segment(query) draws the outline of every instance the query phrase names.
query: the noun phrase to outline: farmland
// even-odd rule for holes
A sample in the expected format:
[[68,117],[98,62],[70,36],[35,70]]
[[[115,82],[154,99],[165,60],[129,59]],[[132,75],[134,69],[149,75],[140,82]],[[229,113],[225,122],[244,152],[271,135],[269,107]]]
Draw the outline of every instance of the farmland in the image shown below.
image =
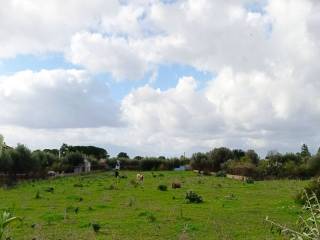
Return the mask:
[[[14,239],[114,239],[236,239],[283,239],[276,234],[271,233],[269,226],[263,221],[267,215],[278,222],[294,226],[302,207],[294,203],[293,196],[306,185],[306,181],[290,180],[258,181],[251,184],[229,179],[210,176],[199,176],[192,172],[178,172],[170,171],[144,172],[144,183],[135,184],[136,172],[120,172],[124,178],[116,180],[110,172],[21,183],[16,187],[8,189],[0,189],[0,210],[10,210],[17,216],[23,217],[23,222],[12,225],[9,234]],[[192,190],[203,197],[204,202],[198,204],[186,203],[185,197],[187,190]],[[176,189],[171,189],[172,182],[180,182],[183,187]],[[169,186],[167,191],[160,191],[157,187],[161,184]]]

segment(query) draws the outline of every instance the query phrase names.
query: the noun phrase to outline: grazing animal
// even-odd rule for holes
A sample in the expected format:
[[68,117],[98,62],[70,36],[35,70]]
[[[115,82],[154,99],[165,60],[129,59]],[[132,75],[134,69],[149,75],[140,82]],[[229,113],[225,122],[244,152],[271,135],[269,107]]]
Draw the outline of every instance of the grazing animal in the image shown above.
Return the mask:
[[172,185],[173,190],[174,189],[179,188],[181,188],[181,183],[177,182],[173,182]]
[[137,181],[142,182],[144,181],[144,175],[139,173],[136,175],[136,177]]

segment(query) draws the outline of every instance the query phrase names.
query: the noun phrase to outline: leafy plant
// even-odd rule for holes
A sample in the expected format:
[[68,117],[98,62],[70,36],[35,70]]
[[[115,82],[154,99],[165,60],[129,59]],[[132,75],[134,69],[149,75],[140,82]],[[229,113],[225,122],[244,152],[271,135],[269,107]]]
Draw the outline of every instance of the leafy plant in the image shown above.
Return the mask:
[[272,226],[272,230],[274,227],[279,233],[290,237],[290,240],[316,240],[320,239],[320,204],[318,198],[314,192],[310,196],[305,190],[304,192],[306,201],[303,207],[304,212],[305,210],[305,215],[299,217],[298,226],[298,230],[292,229],[284,225],[279,224],[271,220],[267,216],[265,220]]
[[7,229],[10,224],[16,221],[22,221],[22,219],[18,217],[12,216],[11,212],[5,211],[0,216],[0,240],[2,240],[5,233]]
[[95,233],[98,233],[100,230],[101,229],[101,225],[97,223],[93,223],[91,224],[93,229]]
[[163,191],[167,191],[167,186],[163,184],[159,184],[161,185],[158,185],[158,190]]
[[201,203],[203,202],[203,198],[199,195],[196,193],[192,191],[188,191],[186,194],[186,197],[185,197],[188,202],[191,203]]

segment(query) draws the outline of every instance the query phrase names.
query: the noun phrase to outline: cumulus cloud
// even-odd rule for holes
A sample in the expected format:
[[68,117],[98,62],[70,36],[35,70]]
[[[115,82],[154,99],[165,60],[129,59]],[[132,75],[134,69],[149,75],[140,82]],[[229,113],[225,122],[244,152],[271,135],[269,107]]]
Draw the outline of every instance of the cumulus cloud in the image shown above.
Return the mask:
[[69,58],[73,63],[83,65],[93,72],[110,72],[115,79],[138,79],[142,78],[147,69],[147,63],[139,53],[133,50],[132,47],[128,41],[122,38],[110,37],[105,38],[100,34],[79,33],[74,36],[71,41],[71,46],[69,54]]
[[49,52],[63,52],[68,45],[72,35],[84,29],[96,29],[103,16],[114,16],[120,6],[118,0],[89,0],[50,0],[46,1],[38,0],[10,0],[1,2],[0,17],[0,59],[5,58],[14,57],[20,54],[41,54]]
[[1,104],[0,113],[0,125],[14,125],[33,128],[66,128],[110,126],[117,126],[120,124],[119,115],[119,107],[110,97],[108,87],[102,82],[94,81],[84,70],[43,70],[39,72],[33,72],[28,70],[16,73],[10,76],[0,76],[0,100]]
[[[55,96],[66,99],[64,107],[54,109],[62,115],[75,109],[79,112],[89,112],[97,121],[85,117],[78,124],[75,118],[68,122],[64,116],[57,122],[43,119],[39,126],[82,127],[87,129],[64,130],[70,133],[74,131],[83,136],[95,136],[99,143],[105,142],[134,149],[155,151],[176,152],[193,149],[201,149],[224,145],[235,147],[269,149],[277,146],[281,149],[291,150],[302,142],[310,143],[315,147],[320,138],[316,131],[320,118],[319,80],[320,20],[319,16],[320,4],[318,0],[271,0],[265,1],[233,0],[183,0],[166,2],[157,0],[143,1],[108,1],[96,0],[79,4],[74,0],[67,0],[61,15],[56,13],[61,10],[61,1],[47,1],[51,4],[31,0],[17,6],[15,1],[7,1],[0,11],[0,43],[3,47],[0,51],[0,58],[13,56],[23,53],[40,53],[50,51],[59,51],[65,54],[67,60],[82,67],[92,74],[104,72],[110,73],[115,80],[141,79],[149,72],[156,72],[158,66],[164,64],[182,64],[210,73],[215,77],[199,89],[196,78],[182,77],[176,87],[165,90],[153,89],[152,83],[133,90],[120,102],[120,119],[127,123],[126,127],[97,129],[88,127],[112,125],[118,121],[99,114],[90,107],[77,108],[71,107],[76,99],[85,99],[84,106],[99,104],[99,108],[116,105],[100,91],[105,88],[83,76],[86,72],[74,78],[83,80],[60,92],[48,87],[50,80],[30,82],[30,86],[21,80],[11,88],[9,82],[17,82],[20,74],[34,77],[45,73],[21,73],[1,78],[0,100],[8,106],[1,114],[0,124],[11,124],[35,127],[34,120],[23,119],[28,107],[33,104],[43,109],[36,100],[48,96],[56,100],[48,102],[59,102]],[[83,87],[94,86],[91,94],[82,93]],[[11,89],[18,93],[9,99],[5,96]],[[37,88],[53,94],[39,95]],[[98,104],[94,95],[104,99]],[[253,1],[258,5],[258,10],[252,6]],[[23,104],[24,98],[29,100],[29,104]],[[68,86],[67,82],[62,81],[60,85]]]

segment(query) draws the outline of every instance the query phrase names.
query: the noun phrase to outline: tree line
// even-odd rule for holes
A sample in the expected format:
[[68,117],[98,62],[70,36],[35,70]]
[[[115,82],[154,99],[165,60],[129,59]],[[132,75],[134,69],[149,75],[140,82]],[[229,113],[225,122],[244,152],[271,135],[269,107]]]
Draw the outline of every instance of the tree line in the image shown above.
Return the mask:
[[205,153],[196,153],[191,156],[191,164],[194,169],[210,172],[216,172],[223,175],[227,173],[237,175],[242,175],[252,177],[257,179],[280,178],[308,178],[320,174],[320,147],[316,154],[312,155],[309,150],[307,145],[303,144],[300,152],[294,153],[287,153],[283,154],[276,151],[270,151],[264,159],[260,159],[257,153],[253,150],[244,151],[240,149],[236,149],[232,150],[224,147],[214,149]]
[[31,176],[45,176],[49,171],[64,172],[73,172],[76,167],[83,165],[85,160],[89,161],[93,170],[99,170],[113,169],[117,160],[121,161],[121,169],[136,170],[170,170],[182,166],[190,166],[190,168],[199,170],[208,173],[214,172],[221,175],[227,174],[242,175],[252,177],[256,179],[281,178],[308,178],[320,174],[320,149],[316,154],[312,155],[309,150],[307,145],[303,144],[300,151],[296,153],[287,153],[283,154],[276,151],[270,151],[264,159],[261,159],[257,153],[253,150],[231,149],[225,147],[215,148],[212,151],[195,153],[189,158],[182,156],[178,158],[167,158],[163,156],[155,157],[147,157],[137,156],[130,158],[127,153],[121,152],[115,157],[111,158],[105,149],[93,146],[75,146],[64,144],[58,149],[48,149],[31,151],[25,145],[19,144],[13,148],[6,145],[0,134],[0,174],[10,175],[23,174],[27,174]]

